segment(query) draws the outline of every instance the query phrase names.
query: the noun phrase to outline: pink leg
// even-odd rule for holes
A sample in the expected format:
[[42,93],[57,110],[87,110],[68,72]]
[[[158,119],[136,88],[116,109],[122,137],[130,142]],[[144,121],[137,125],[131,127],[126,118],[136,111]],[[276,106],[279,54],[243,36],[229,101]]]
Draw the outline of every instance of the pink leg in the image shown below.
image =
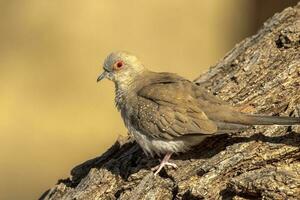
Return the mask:
[[177,168],[177,165],[173,163],[168,162],[172,154],[173,153],[167,153],[164,157],[160,164],[155,167],[154,167],[150,170],[155,171],[154,175],[156,176],[161,170],[164,166],[171,166],[175,168]]

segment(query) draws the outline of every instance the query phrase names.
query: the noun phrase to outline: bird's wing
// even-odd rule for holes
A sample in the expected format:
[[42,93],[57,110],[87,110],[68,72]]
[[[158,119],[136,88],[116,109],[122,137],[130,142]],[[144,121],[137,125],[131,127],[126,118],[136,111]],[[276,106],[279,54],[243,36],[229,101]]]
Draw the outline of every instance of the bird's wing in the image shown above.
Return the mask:
[[209,120],[205,113],[200,109],[197,100],[193,94],[192,87],[192,83],[183,79],[181,80],[172,78],[167,81],[162,81],[149,84],[138,91],[138,109],[137,118],[134,123],[138,129],[154,138],[167,139],[175,139],[178,137],[189,134],[212,134],[217,132],[217,126],[213,121]]

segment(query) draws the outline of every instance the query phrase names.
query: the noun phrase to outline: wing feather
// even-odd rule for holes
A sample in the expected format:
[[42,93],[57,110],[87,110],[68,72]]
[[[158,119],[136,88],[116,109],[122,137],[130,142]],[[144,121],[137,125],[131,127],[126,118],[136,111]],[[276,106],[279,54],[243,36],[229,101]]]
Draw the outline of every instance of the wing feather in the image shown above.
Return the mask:
[[191,95],[192,83],[186,80],[177,80],[175,81],[169,81],[166,83],[152,83],[142,88],[138,93],[139,102],[138,123],[134,123],[138,126],[137,128],[153,138],[166,139],[175,139],[184,135],[191,134],[212,134],[218,131],[215,123],[209,119],[199,107],[197,98]]

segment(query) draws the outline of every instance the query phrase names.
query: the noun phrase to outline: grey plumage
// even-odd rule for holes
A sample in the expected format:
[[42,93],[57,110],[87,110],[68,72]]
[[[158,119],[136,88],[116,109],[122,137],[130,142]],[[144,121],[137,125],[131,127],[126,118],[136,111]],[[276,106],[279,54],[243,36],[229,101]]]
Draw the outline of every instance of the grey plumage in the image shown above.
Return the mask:
[[158,73],[147,70],[139,60],[134,56],[124,52],[114,52],[108,56],[104,64],[104,73],[98,78],[101,79],[107,77],[115,83],[116,93],[115,101],[124,121],[126,126],[146,153],[151,155],[158,154],[169,154],[187,151],[193,146],[202,142],[205,138],[216,134],[234,132],[246,129],[252,125],[270,125],[274,124],[283,125],[287,125],[300,124],[300,118],[267,116],[251,115],[239,112],[235,109],[215,96],[206,91],[192,82],[172,73]]

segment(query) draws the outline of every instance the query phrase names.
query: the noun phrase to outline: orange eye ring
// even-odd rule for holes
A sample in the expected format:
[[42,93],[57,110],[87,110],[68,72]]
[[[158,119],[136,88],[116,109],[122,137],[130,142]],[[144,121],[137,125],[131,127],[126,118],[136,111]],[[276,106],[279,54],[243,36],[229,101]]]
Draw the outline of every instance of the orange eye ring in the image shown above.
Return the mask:
[[116,61],[114,65],[114,69],[116,70],[120,70],[122,67],[123,69],[124,63],[123,61]]

